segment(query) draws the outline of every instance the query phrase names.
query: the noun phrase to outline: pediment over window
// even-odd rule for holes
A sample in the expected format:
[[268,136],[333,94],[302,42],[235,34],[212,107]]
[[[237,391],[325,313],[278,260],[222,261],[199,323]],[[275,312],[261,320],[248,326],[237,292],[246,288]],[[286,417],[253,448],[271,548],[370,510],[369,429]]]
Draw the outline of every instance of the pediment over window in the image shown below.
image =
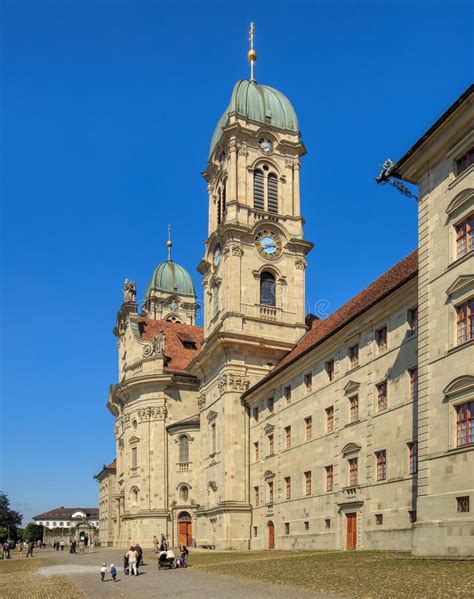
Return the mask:
[[274,430],[274,425],[268,424],[264,427],[264,431],[266,435],[271,434]]
[[450,285],[446,292],[448,296],[457,296],[461,293],[465,293],[474,289],[474,275],[469,274],[458,276],[454,282]]
[[274,478],[275,477],[275,473],[269,470],[264,473],[264,480],[269,480]]
[[449,215],[453,214],[455,211],[461,208],[468,207],[468,205],[474,201],[474,188],[465,188],[458,193],[451,201],[446,209],[446,213]]
[[465,375],[459,377],[455,379],[443,390],[443,394],[450,399],[456,397],[474,395],[474,376],[469,375]]
[[342,453],[343,457],[347,457],[351,455],[355,454],[359,452],[361,448],[361,446],[355,443],[347,443],[342,450]]
[[345,385],[344,390],[345,394],[349,396],[353,395],[358,393],[360,385],[360,383],[351,380]]
[[138,443],[140,440],[141,439],[136,436],[132,436],[129,440],[129,444],[131,444]]
[[207,415],[207,420],[210,422],[216,419],[217,417],[217,412],[210,410]]

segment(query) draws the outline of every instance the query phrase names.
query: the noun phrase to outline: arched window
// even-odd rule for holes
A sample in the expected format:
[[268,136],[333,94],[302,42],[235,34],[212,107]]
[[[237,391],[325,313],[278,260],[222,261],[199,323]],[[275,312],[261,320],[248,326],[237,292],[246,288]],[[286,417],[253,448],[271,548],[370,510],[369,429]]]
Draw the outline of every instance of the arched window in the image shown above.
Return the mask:
[[278,213],[278,182],[277,175],[271,172],[268,176],[267,199],[268,211],[274,213]]
[[188,486],[184,485],[183,484],[180,488],[180,493],[179,491],[180,498],[183,502],[187,502],[189,498],[189,490]]
[[188,463],[189,461],[189,438],[185,435],[184,435],[179,438],[179,462],[182,463]]
[[262,171],[258,169],[254,171],[254,208],[258,210],[264,210],[264,175]]
[[224,179],[223,183],[222,192],[222,216],[224,219],[226,212],[226,191],[227,179]]
[[265,305],[274,306],[276,305],[275,290],[275,278],[273,274],[267,271],[261,272],[260,281],[260,304]]
[[217,224],[220,224],[221,222],[221,207],[222,209],[221,202],[221,190],[220,188],[218,192],[217,209]]
[[134,504],[137,504],[138,502],[138,489],[137,487],[133,487],[132,490],[132,500]]

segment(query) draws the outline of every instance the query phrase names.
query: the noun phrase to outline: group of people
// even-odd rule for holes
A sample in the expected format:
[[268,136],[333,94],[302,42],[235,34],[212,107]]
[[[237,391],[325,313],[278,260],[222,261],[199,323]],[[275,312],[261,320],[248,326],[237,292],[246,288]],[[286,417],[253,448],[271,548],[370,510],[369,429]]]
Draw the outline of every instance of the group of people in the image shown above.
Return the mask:
[[[35,542],[31,540],[27,542],[17,541],[16,544],[12,541],[5,541],[2,546],[2,559],[11,559],[11,551],[16,546],[18,557],[21,557],[24,549],[26,549],[26,553],[25,557],[33,557],[33,551],[35,547]],[[36,544],[37,547],[45,546],[41,541]]]
[[131,546],[127,552],[124,556],[124,575],[133,575],[138,576],[139,572],[138,571],[141,564],[143,564],[143,552],[140,546],[138,544],[134,546]]
[[180,549],[180,557],[176,561],[175,565],[175,555],[171,548],[164,549],[164,548],[158,552],[158,565],[159,569],[166,568],[181,568],[186,567],[189,551],[184,544]]
[[[110,564],[110,566],[109,570],[112,577],[113,582],[117,582],[117,570],[114,564]],[[105,576],[107,572],[107,567],[106,563],[103,563],[101,568],[100,569],[100,578],[102,582],[105,581]]]

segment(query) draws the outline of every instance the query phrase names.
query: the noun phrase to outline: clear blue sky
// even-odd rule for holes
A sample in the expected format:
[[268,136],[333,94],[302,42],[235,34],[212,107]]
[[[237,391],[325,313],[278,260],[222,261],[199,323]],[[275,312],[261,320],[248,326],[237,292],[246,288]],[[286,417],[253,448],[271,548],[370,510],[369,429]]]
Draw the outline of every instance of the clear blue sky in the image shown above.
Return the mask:
[[375,2],[123,2],[3,1],[1,9],[2,133],[1,182],[2,216],[1,380],[2,404],[1,488],[27,517],[59,505],[97,506],[97,486],[92,476],[114,457],[113,420],[105,407],[109,384],[116,381],[116,341],[112,334],[125,276],[136,280],[140,297],[157,263],[166,258],[166,224],[173,223],[174,258],[193,274],[199,294],[202,287],[196,270],[207,232],[207,196],[203,172],[213,128],[227,104],[235,80],[248,77],[247,33],[250,20],[256,21],[257,81],[281,89],[294,103],[307,151],[302,172],[302,202],[307,238],[315,243],[307,272],[308,310],[324,299],[335,309],[416,247],[416,204],[391,188],[377,186],[373,180],[385,158],[398,159],[469,84],[472,74],[472,4],[457,1]]

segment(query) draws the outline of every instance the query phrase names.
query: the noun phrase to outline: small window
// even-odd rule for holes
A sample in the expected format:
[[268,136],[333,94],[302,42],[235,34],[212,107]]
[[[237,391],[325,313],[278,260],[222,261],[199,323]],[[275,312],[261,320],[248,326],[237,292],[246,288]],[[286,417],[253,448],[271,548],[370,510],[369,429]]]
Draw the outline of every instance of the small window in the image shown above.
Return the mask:
[[186,435],[182,435],[179,439],[179,462],[182,463],[189,463],[189,439]]
[[132,447],[131,452],[131,467],[132,469],[136,469],[138,465],[137,454],[137,447]]
[[182,341],[182,343],[183,347],[187,349],[196,350],[197,348],[196,343],[191,341]]
[[256,486],[254,488],[254,502],[256,507],[258,507],[260,503],[260,499],[259,488],[260,487]]
[[456,432],[457,446],[470,445],[474,444],[474,401],[470,401],[457,406],[456,407]]
[[222,203],[221,196],[221,192],[220,188],[218,192],[217,207],[217,223],[218,225],[221,223],[222,215]]
[[305,432],[306,440],[310,440],[312,437],[312,418],[311,416],[304,418],[305,422]]
[[467,219],[455,226],[456,234],[456,258],[459,258],[465,255],[469,252],[474,249],[474,215],[470,215]]
[[304,473],[305,479],[305,495],[309,497],[312,493],[312,475],[311,471],[308,471]]
[[258,442],[254,442],[254,451],[255,459],[257,462],[260,458],[259,449],[259,442],[257,441]]
[[325,527],[326,529],[330,529],[331,527],[331,519],[327,518],[326,520],[325,518]]
[[456,160],[455,166],[455,170],[456,176],[460,175],[463,172],[472,164],[474,163],[474,145],[466,153]]
[[418,444],[416,440],[407,444],[409,453],[409,474],[413,474],[417,473],[418,467]]
[[326,491],[330,493],[333,489],[333,482],[334,476],[333,469],[333,465],[329,465],[325,467],[326,477]]
[[289,535],[290,533],[290,523],[285,523],[284,525],[285,535]]
[[375,514],[376,525],[382,525],[383,523],[383,514]]
[[273,455],[274,453],[274,436],[275,435],[271,434],[268,436],[269,448],[269,455]]
[[271,482],[268,482],[268,493],[269,503],[273,503],[274,499],[274,485],[273,481],[269,481]]
[[417,514],[416,510],[410,510],[409,513],[409,522],[411,523],[415,523],[417,520]]
[[306,393],[309,394],[312,392],[312,384],[313,380],[312,373],[306,373],[308,374],[304,375],[304,381],[306,389]]
[[355,422],[359,420],[359,408],[358,395],[352,397],[349,399],[350,419],[350,423]]
[[349,485],[357,485],[358,483],[358,460],[357,458],[353,458],[348,460],[349,468]]
[[413,368],[408,371],[409,375],[410,385],[410,399],[413,401],[417,401],[418,397],[418,368]]
[[275,282],[275,278],[271,272],[265,271],[260,274],[260,304],[270,306],[276,306]]
[[284,394],[286,401],[287,405],[291,403],[292,395],[292,391],[291,386],[286,386],[284,389]]
[[458,345],[474,339],[474,299],[471,299],[466,303],[456,308],[457,314],[457,343]]
[[457,506],[457,512],[460,513],[465,513],[470,512],[470,500],[469,496],[461,496],[463,497],[458,497],[456,498]]
[[387,327],[385,326],[375,331],[375,339],[378,347],[380,351],[385,351],[387,348]]
[[387,382],[385,381],[375,386],[377,389],[377,406],[379,412],[387,409]]
[[326,428],[327,432],[332,432],[334,429],[334,408],[335,407],[331,406],[327,408],[326,409]]
[[253,534],[254,538],[258,537],[258,528],[259,527],[255,526],[253,528]]
[[418,307],[410,308],[407,312],[407,318],[409,329],[408,334],[409,336],[416,335],[418,332]]
[[285,486],[285,499],[289,500],[290,498],[291,500],[291,477],[286,477],[284,478]]
[[333,381],[334,377],[334,359],[330,359],[332,360],[327,361],[325,365],[325,367],[328,378],[329,381]]
[[256,406],[253,410],[253,414],[255,422],[258,422],[259,418],[259,408],[257,407]]
[[216,453],[216,446],[217,448],[216,439],[216,425],[217,424],[213,423],[211,425],[211,453],[214,454]]
[[291,430],[291,426],[287,426],[284,430],[285,434],[285,448],[290,448],[292,444],[292,437]]
[[270,413],[271,414],[275,413],[274,412],[274,401],[273,397],[269,397],[267,401],[267,406]]
[[189,490],[188,486],[184,485],[183,484],[180,488],[180,498],[183,502],[187,502],[189,498]]
[[386,450],[382,450],[377,452],[376,451],[377,465],[377,481],[382,481],[386,480],[387,476],[387,467]]
[[349,352],[350,367],[353,368],[357,367],[359,364],[359,346],[360,345],[356,344],[355,345],[349,348]]
[[311,528],[310,527],[309,521],[304,521],[304,530],[307,531]]

